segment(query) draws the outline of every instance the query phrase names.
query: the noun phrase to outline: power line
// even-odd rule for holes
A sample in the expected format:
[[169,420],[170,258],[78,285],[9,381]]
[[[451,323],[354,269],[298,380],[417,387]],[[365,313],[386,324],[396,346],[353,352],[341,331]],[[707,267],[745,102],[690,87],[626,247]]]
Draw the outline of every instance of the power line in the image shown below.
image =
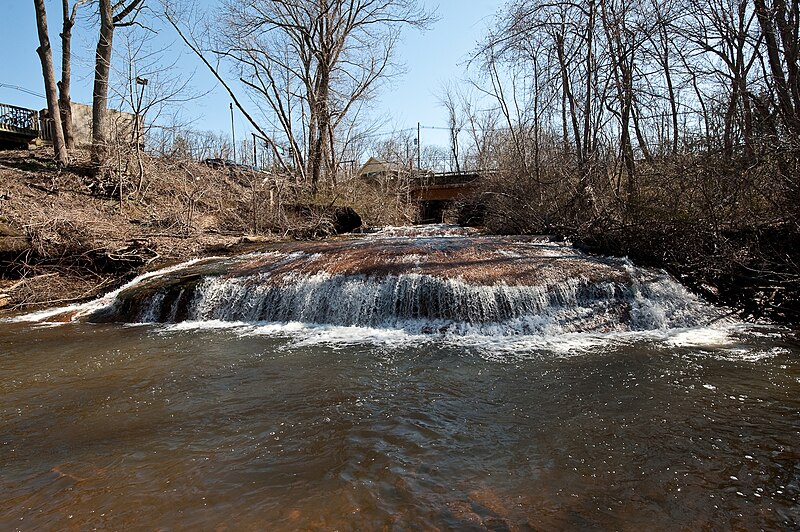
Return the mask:
[[[356,136],[361,139],[376,138],[385,137],[402,133],[409,133],[414,132],[418,129],[415,127],[410,128],[406,128],[397,130],[392,130],[359,135]],[[450,127],[433,126],[429,126],[421,125],[420,128],[424,130],[433,130],[450,131]]]
[[12,89],[31,95],[42,98],[43,100],[47,98],[41,94],[26,88],[8,84],[0,83],[0,88],[8,88]]
[[434,126],[426,126],[422,125],[420,129],[433,130],[438,130],[449,131],[452,129],[448,127]]
[[404,129],[387,131],[377,132],[366,134],[360,135],[356,135],[355,138],[363,139],[384,137],[393,135],[401,133],[406,133],[411,132],[416,130],[416,128],[406,128]]

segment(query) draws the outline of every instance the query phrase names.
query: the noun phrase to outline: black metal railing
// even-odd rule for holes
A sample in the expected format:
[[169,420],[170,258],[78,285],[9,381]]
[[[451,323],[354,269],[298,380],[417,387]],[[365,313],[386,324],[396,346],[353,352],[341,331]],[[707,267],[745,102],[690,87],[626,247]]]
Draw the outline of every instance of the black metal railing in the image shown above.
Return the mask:
[[37,111],[5,104],[0,104],[0,131],[5,131],[18,134],[30,136],[33,138],[39,136],[40,127],[39,124],[39,114]]

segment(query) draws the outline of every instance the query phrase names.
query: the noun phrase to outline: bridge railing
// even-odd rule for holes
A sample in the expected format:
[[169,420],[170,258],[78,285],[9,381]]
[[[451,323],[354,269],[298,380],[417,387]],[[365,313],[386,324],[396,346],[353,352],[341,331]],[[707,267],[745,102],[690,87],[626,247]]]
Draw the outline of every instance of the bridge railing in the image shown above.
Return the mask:
[[465,185],[473,182],[479,179],[481,173],[475,172],[448,172],[444,173],[439,173],[415,176],[412,181],[414,186],[419,187],[431,187],[444,186]]
[[39,122],[39,138],[45,141],[52,142],[53,140],[53,135],[54,123],[52,118],[42,117]]
[[35,137],[39,136],[39,114],[37,111],[0,103],[0,131],[3,131]]

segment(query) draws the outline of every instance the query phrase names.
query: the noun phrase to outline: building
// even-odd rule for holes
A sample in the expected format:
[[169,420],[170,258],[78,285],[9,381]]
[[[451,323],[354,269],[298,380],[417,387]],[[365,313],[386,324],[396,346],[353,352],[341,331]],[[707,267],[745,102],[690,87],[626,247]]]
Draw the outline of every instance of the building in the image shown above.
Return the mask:
[[396,187],[411,176],[411,169],[402,166],[398,164],[385,161],[372,156],[361,168],[358,173],[358,178],[374,187],[384,191],[388,191]]

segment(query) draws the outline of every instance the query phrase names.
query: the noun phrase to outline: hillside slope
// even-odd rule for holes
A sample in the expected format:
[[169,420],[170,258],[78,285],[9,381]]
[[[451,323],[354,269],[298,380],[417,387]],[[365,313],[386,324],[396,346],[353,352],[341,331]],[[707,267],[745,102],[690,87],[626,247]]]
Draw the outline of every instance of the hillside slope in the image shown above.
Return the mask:
[[19,310],[89,298],[109,289],[142,270],[207,254],[224,254],[247,247],[255,240],[244,235],[269,231],[269,210],[255,208],[265,204],[258,188],[231,177],[225,169],[215,169],[194,163],[171,163],[164,161],[148,161],[145,179],[135,183],[123,182],[122,202],[117,188],[111,197],[99,197],[82,159],[60,172],[52,162],[49,151],[0,151],[0,308]]

